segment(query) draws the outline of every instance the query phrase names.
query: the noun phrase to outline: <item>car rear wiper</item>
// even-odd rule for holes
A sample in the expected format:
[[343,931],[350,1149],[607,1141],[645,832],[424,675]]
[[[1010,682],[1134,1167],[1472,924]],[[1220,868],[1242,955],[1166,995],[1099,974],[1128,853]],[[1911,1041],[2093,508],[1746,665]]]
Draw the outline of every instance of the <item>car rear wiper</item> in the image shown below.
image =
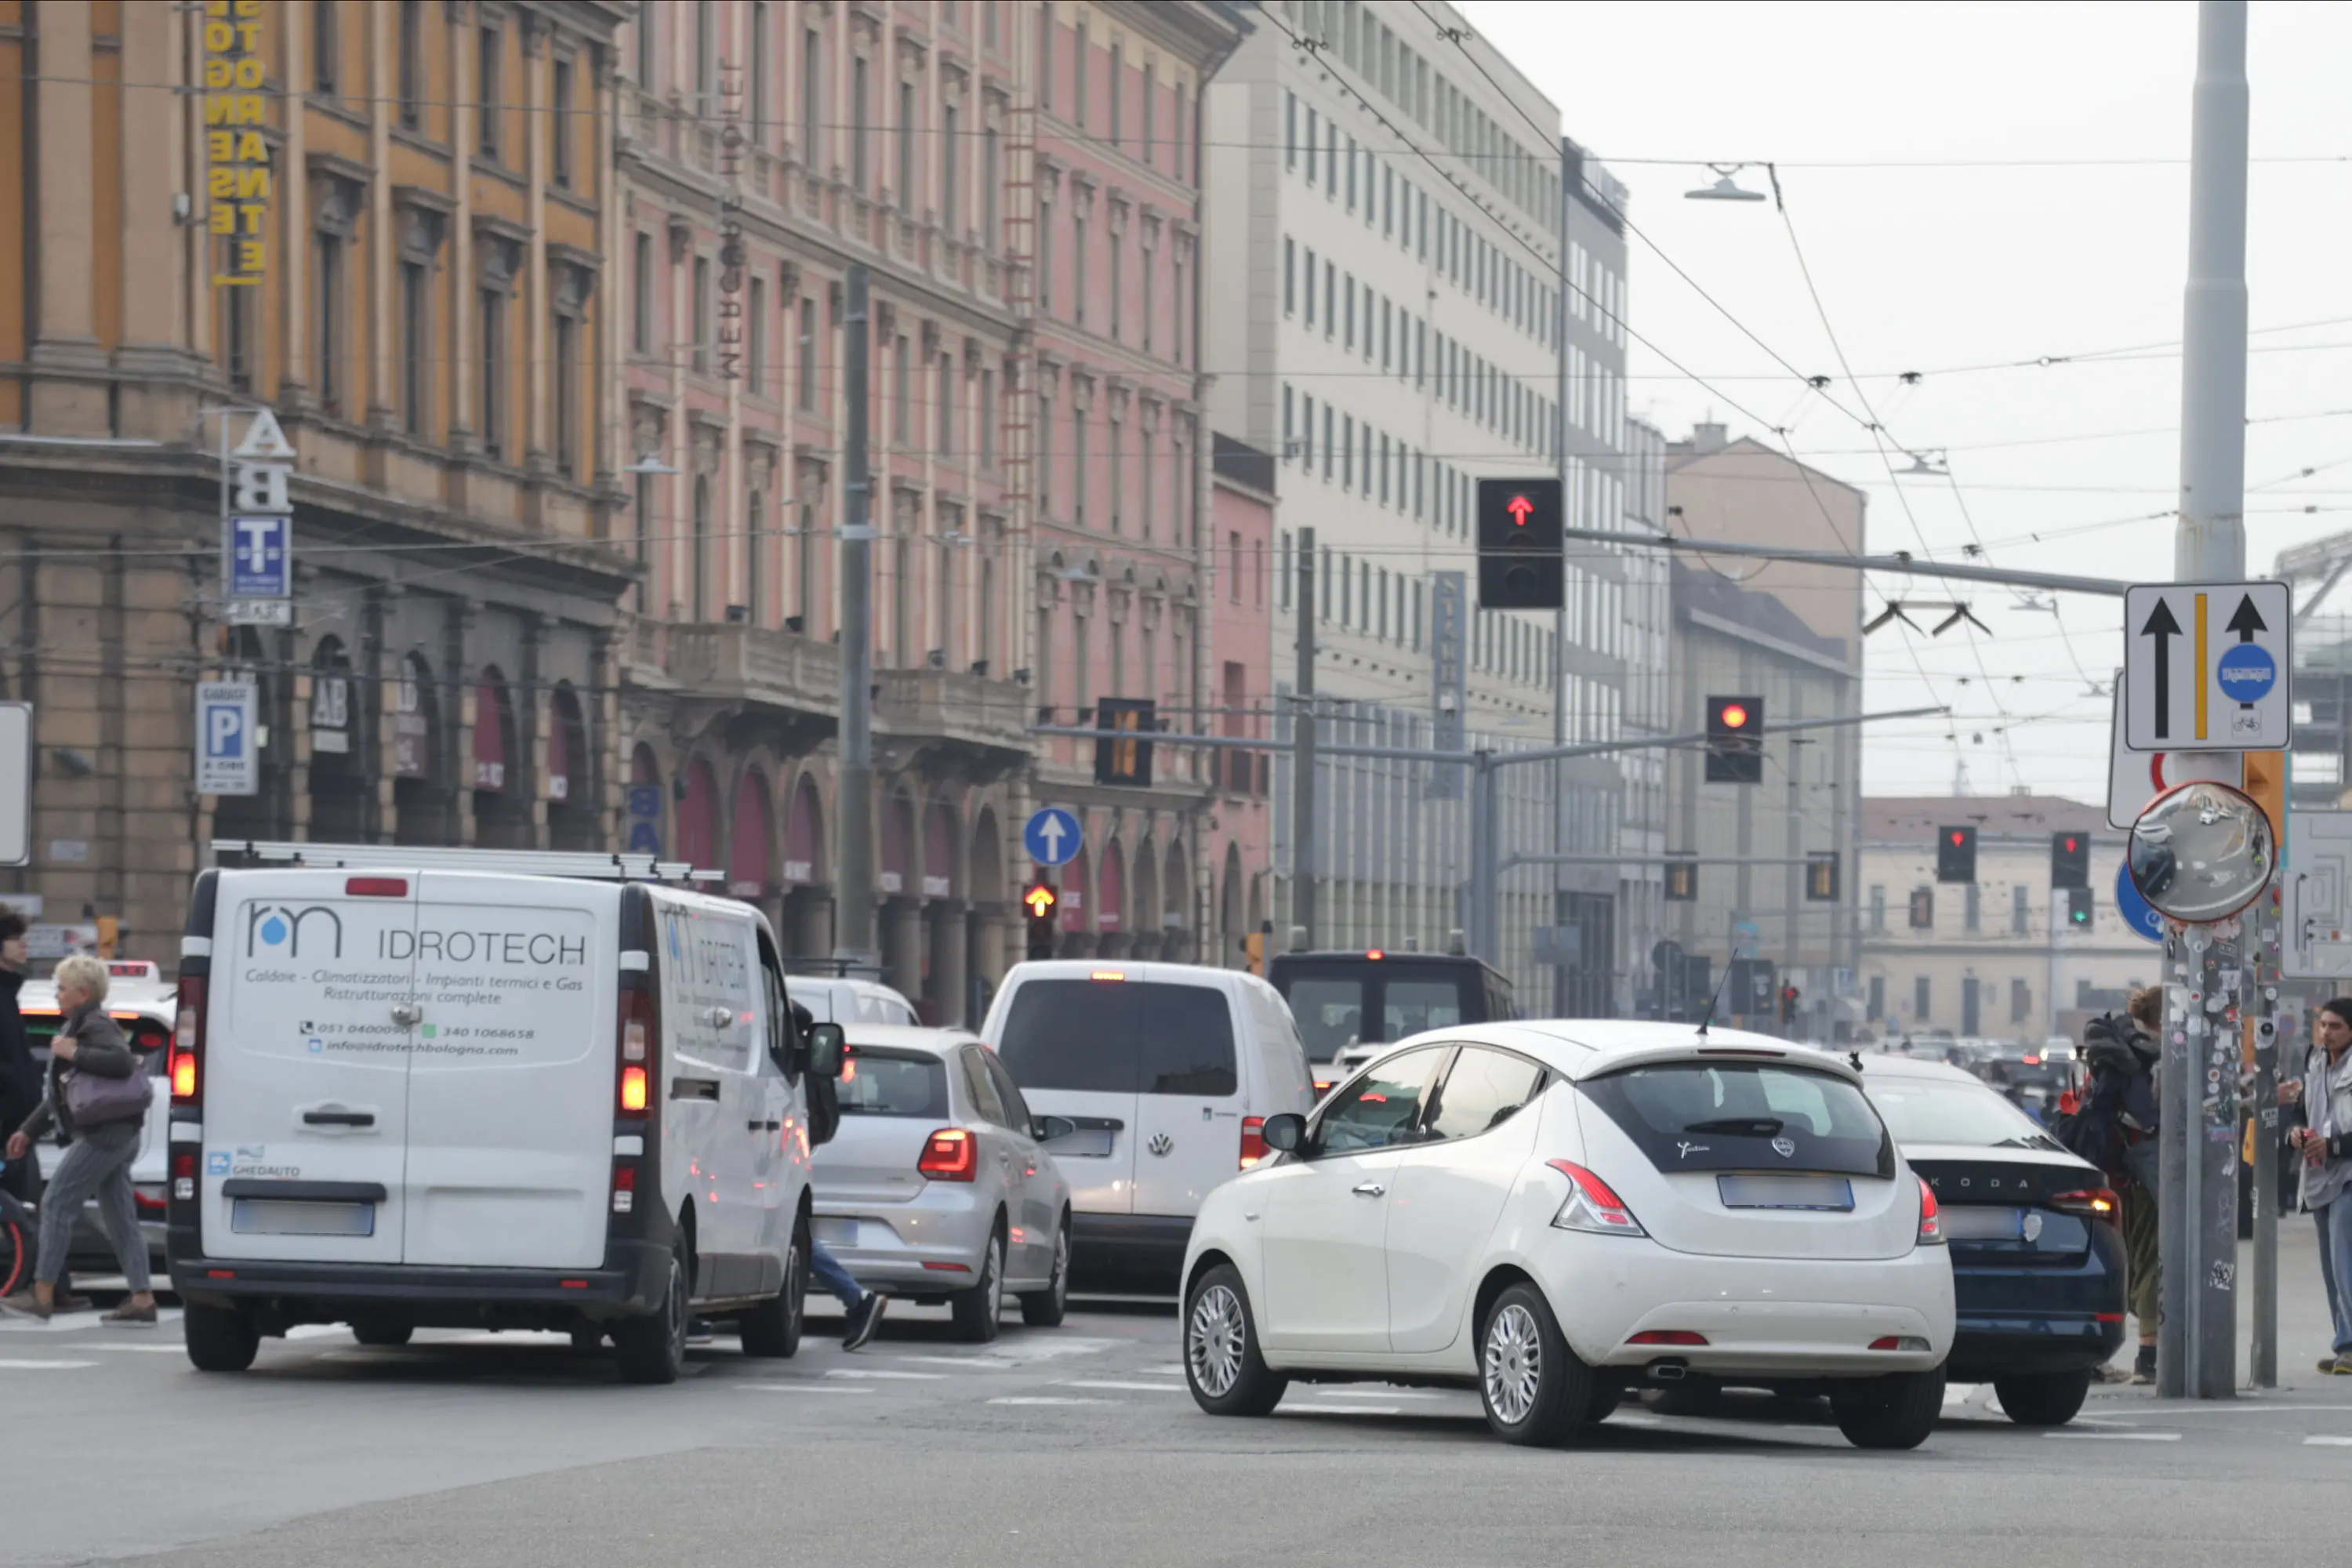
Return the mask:
[[1780,1132],[1785,1125],[1781,1120],[1769,1117],[1727,1117],[1697,1121],[1685,1125],[1684,1131],[1758,1137],[1771,1137]]

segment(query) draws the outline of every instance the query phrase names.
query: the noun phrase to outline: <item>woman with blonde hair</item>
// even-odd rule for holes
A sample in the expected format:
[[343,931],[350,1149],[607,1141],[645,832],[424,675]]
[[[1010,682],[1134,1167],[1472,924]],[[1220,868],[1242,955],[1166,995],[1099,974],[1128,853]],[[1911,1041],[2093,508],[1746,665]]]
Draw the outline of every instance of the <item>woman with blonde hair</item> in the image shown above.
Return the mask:
[[82,953],[62,960],[54,976],[62,1019],[54,1039],[42,1104],[7,1139],[5,1155],[11,1162],[30,1158],[32,1142],[54,1126],[63,1131],[68,1145],[46,1184],[39,1209],[39,1237],[31,1291],[0,1299],[0,1308],[44,1321],[55,1310],[57,1285],[65,1267],[75,1221],[91,1197],[97,1198],[100,1219],[131,1290],[128,1300],[101,1321],[111,1323],[153,1324],[158,1319],[145,1239],[137,1220],[130,1168],[138,1152],[152,1091],[138,1055],[103,1007],[110,979],[103,963]]

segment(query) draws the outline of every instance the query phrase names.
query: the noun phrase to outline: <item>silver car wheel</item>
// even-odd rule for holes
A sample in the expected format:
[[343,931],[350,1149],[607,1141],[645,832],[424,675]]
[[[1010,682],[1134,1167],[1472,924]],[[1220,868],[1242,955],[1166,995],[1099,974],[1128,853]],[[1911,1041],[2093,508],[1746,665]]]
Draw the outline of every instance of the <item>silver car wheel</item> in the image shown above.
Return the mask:
[[1239,1381],[1247,1331],[1242,1305],[1235,1292],[1221,1283],[1204,1290],[1195,1301],[1187,1331],[1187,1360],[1196,1387],[1212,1398],[1223,1398]]
[[1539,1330],[1530,1310],[1514,1301],[1496,1314],[1487,1326],[1483,1358],[1483,1386],[1488,1406],[1504,1424],[1516,1426],[1526,1420],[1534,1409],[1542,1371]]

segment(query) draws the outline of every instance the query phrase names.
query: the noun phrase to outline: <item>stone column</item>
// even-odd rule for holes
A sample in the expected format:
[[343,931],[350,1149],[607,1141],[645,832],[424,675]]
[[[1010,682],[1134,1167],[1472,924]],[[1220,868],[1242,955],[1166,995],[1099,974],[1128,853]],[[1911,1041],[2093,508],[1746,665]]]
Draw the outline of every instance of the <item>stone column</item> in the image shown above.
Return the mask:
[[930,905],[931,993],[940,1005],[939,1024],[943,1026],[972,1026],[980,1020],[967,1017],[966,977],[968,973],[968,907],[959,900],[936,900]]
[[46,0],[35,13],[40,75],[30,86],[34,100],[32,163],[37,193],[35,317],[28,356],[34,370],[29,393],[28,428],[42,435],[109,435],[106,356],[95,335],[93,110],[90,6],[71,0]]

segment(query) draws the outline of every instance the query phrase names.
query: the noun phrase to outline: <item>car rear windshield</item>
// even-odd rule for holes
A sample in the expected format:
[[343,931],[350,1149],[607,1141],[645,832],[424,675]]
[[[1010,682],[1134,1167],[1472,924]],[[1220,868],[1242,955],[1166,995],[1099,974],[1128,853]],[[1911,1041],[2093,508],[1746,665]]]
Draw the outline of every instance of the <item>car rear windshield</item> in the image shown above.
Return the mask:
[[839,1077],[838,1103],[844,1115],[909,1117],[943,1121],[950,1117],[946,1072],[941,1059],[928,1054],[853,1045]]
[[1865,1085],[1870,1099],[1897,1141],[1904,1143],[1941,1143],[1995,1147],[2060,1148],[2033,1120],[1996,1091],[1980,1084],[1891,1077],[1872,1079],[1865,1070]]
[[1236,1091],[1235,1046],[1224,992],[1207,986],[1139,982],[1039,979],[1020,984],[1011,1005],[998,1053],[1022,1089],[1229,1097]]
[[1862,1090],[1838,1076],[1778,1063],[1676,1062],[1635,1068],[1585,1082],[1584,1093],[1640,1146],[1660,1171],[1800,1171],[1891,1177],[1895,1172],[1895,1145]]

